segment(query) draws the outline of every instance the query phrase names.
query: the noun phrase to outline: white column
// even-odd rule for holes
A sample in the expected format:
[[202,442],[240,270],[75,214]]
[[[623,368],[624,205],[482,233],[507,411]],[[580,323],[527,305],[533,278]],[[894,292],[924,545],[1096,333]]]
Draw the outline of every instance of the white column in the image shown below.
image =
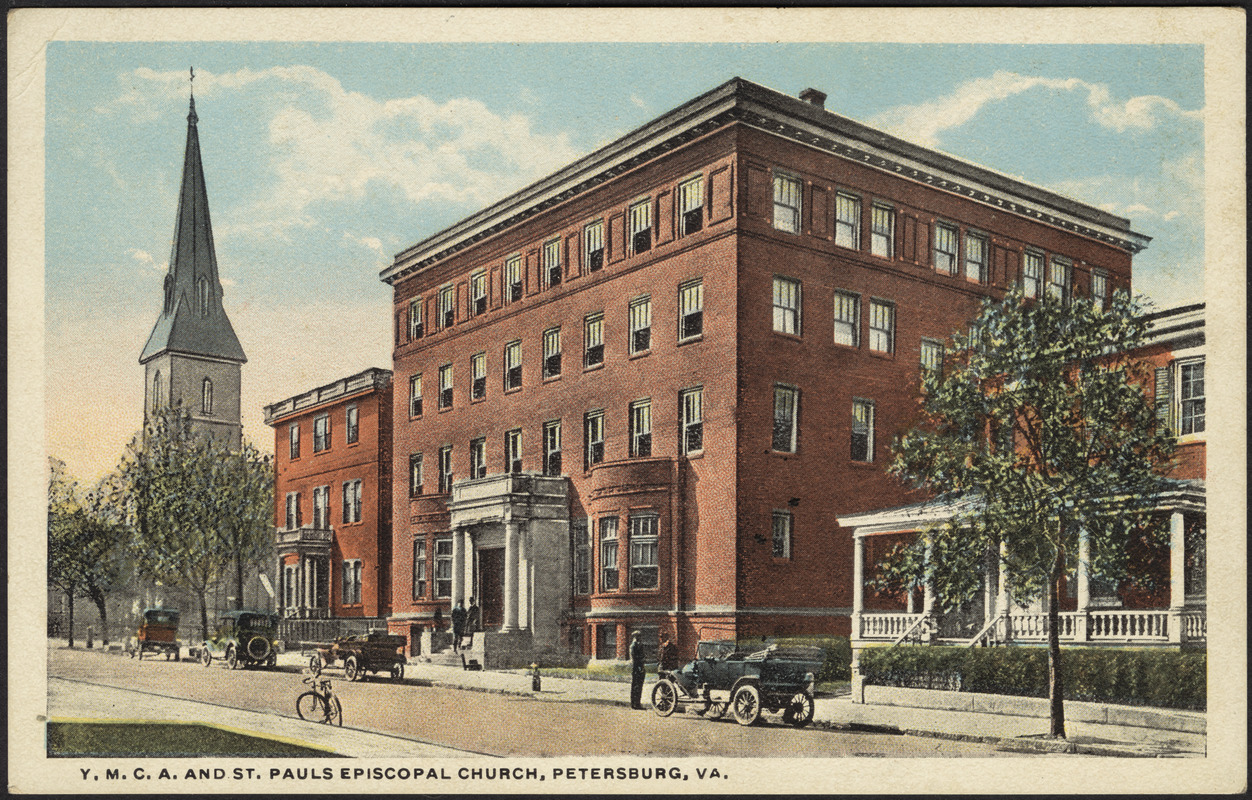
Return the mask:
[[504,598],[503,607],[504,617],[501,631],[513,631],[518,629],[518,581],[520,524],[512,521],[505,523],[505,553]]
[[1076,594],[1077,616],[1075,620],[1076,641],[1086,641],[1088,637],[1088,613],[1090,606],[1090,542],[1089,533],[1086,528],[1079,528],[1078,555],[1075,578],[1076,584]]
[[452,606],[464,599],[465,567],[465,553],[464,538],[462,530],[458,528],[453,530],[452,540],[453,544],[452,591],[450,602]]
[[310,559],[306,556],[302,555],[301,560],[302,586],[301,598],[302,608],[306,610],[310,608],[309,595],[309,571]]
[[[923,603],[923,614],[929,615],[933,614],[936,600],[933,582],[928,576],[924,584]],[[928,571],[933,557],[933,550],[931,544],[927,542],[925,550],[925,563]]]
[[531,534],[530,527],[531,523],[527,523],[526,529],[520,532],[518,539],[518,559],[517,604],[518,626],[520,630],[530,630],[530,572]]
[[1182,643],[1182,613],[1185,602],[1185,522],[1183,513],[1175,510],[1170,517],[1170,605],[1168,619],[1168,638],[1171,643]]
[[275,584],[277,596],[275,600],[275,606],[280,616],[284,616],[286,593],[286,583],[283,559],[280,555],[276,560],[277,567]]
[[854,531],[853,535],[854,547],[852,608],[851,630],[853,639],[859,639],[861,635],[861,618],[864,608],[864,536],[858,536]]
[[480,599],[480,588],[476,584],[476,556],[471,528],[467,527],[463,529],[464,566],[463,603],[468,612],[469,605],[468,598],[473,597]]
[[989,624],[995,615],[995,592],[993,586],[993,552],[989,549],[984,554],[984,565],[983,572],[984,592],[983,596],[984,612],[983,625]]

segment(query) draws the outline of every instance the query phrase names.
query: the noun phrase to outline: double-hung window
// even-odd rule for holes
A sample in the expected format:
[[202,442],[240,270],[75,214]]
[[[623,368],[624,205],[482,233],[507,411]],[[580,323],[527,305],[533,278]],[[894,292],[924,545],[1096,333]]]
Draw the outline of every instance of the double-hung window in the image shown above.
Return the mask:
[[775,558],[786,559],[791,558],[791,552],[793,517],[790,512],[780,511],[774,511],[772,520],[771,556]]
[[855,347],[859,347],[860,319],[860,296],[852,293],[836,291],[834,295],[834,343]]
[[511,474],[517,474],[522,472],[523,465],[522,456],[522,429],[513,429],[506,432],[505,437],[505,463],[507,471]]
[[781,277],[775,277],[773,281],[773,331],[796,335],[800,335],[800,311],[801,285],[799,281]]
[[411,376],[410,381],[409,415],[412,417],[417,417],[422,415],[423,408],[422,401],[422,376],[420,372]]
[[597,272],[604,266],[604,225],[601,219],[584,226],[584,247],[586,268],[587,272]]
[[300,457],[300,443],[299,424],[294,422],[289,425],[289,459],[296,459]]
[[920,360],[921,368],[926,371],[932,371],[941,370],[943,363],[943,343],[935,340],[927,339],[922,339],[920,349]]
[[347,605],[353,605],[362,603],[362,562],[358,559],[343,560],[342,567],[342,604]]
[[773,179],[774,204],[773,211],[773,224],[775,229],[798,234],[800,230],[801,202],[801,184],[799,179],[786,175],[775,173]]
[[1179,363],[1180,408],[1179,431],[1181,435],[1200,433],[1205,430],[1205,384],[1204,379],[1205,361],[1199,360]]
[[792,387],[777,385],[774,388],[774,408],[772,448],[775,452],[794,453],[797,449],[797,433],[799,390]]
[[617,517],[604,517],[599,520],[600,586],[600,592],[615,591],[619,589],[619,583],[618,552],[619,552],[618,533],[619,521]]
[[560,327],[547,329],[543,334],[543,379],[559,377],[561,373],[561,344]]
[[704,186],[702,177],[697,177],[679,185],[680,235],[684,236],[700,231],[703,223],[704,195]]
[[329,520],[330,516],[329,499],[329,486],[322,486],[313,488],[313,528],[320,530],[326,530],[330,528]]
[[420,296],[410,300],[408,308],[408,339],[413,340],[421,338],[424,332],[423,315],[423,301]]
[[843,193],[836,193],[835,224],[835,243],[840,246],[852,249],[860,249],[861,202],[859,198]]
[[874,406],[872,402],[858,399],[853,401],[850,456],[853,461],[864,462],[873,462],[874,440]]
[[602,365],[604,361],[603,326],[603,313],[594,313],[584,318],[584,368],[588,369]]
[[213,384],[211,378],[205,377],[202,382],[202,414],[207,416],[213,414]]
[[506,392],[512,390],[521,388],[522,382],[521,341],[515,341],[506,344],[504,354],[504,364],[503,387]]
[[630,206],[628,211],[629,237],[632,253],[638,254],[648,251],[651,246],[651,199],[645,199]]
[[450,493],[454,477],[452,462],[452,447],[450,445],[439,448],[439,492],[443,494]]
[[585,470],[590,470],[592,466],[601,463],[604,458],[604,414],[602,410],[597,410],[586,413],[584,421],[585,443]]
[[1072,276],[1072,265],[1069,261],[1054,256],[1049,263],[1046,287],[1046,292],[1049,297],[1063,304],[1068,304],[1071,298]]
[[1108,299],[1108,273],[1102,269],[1094,269],[1091,274],[1091,299],[1094,306],[1098,309],[1102,311],[1106,308]]
[[522,260],[518,255],[508,259],[505,264],[505,292],[509,302],[515,302],[521,300],[523,295],[523,281]]
[[346,442],[350,444],[358,442],[359,438],[359,413],[358,406],[354,405],[350,405],[346,407],[345,416]]
[[650,350],[651,340],[651,308],[650,297],[642,297],[631,301],[629,305],[629,334],[630,354],[633,355]]
[[630,589],[656,589],[659,583],[658,536],[658,517],[653,514],[630,516],[629,523],[630,582]]
[[361,506],[362,500],[362,481],[358,479],[342,483],[343,501],[342,519],[343,523],[356,523],[361,522],[362,516]]
[[449,285],[441,288],[438,295],[439,317],[440,329],[446,329],[452,327],[455,323],[456,319],[455,304],[455,286]]
[[453,407],[453,364],[445,364],[439,368],[439,407],[441,410]]
[[300,500],[300,492],[288,492],[286,496],[285,521],[287,530],[294,530],[302,526]]
[[330,448],[331,444],[330,419],[329,414],[322,414],[315,418],[314,423],[314,452],[321,452]]
[[985,236],[971,233],[967,233],[965,237],[964,270],[966,279],[973,282],[986,283],[988,278],[988,242]]
[[470,304],[471,314],[475,316],[485,314],[488,309],[487,275],[485,271],[481,270],[471,275],[470,280]]
[[1044,256],[1038,252],[1030,251],[1025,251],[1023,255],[1022,278],[1022,290],[1025,297],[1030,298],[1038,298],[1042,292],[1042,285]]
[[487,361],[485,353],[477,353],[471,357],[471,373],[472,377],[471,392],[471,399],[476,400],[483,399],[486,395],[486,377]]
[[630,456],[635,457],[650,457],[652,453],[651,442],[652,427],[650,398],[632,403],[629,409],[630,431]]
[[486,477],[486,442],[485,438],[479,438],[470,441],[470,477],[475,479]]
[[703,451],[703,411],[702,388],[694,388],[680,392],[679,401],[681,415],[680,450],[683,454],[691,454]]
[[454,550],[453,539],[449,537],[435,538],[435,597],[440,598],[450,597],[452,590],[452,585]]
[[935,270],[940,273],[948,275],[954,275],[956,271],[958,244],[958,231],[956,227],[936,222],[934,236],[933,260]]
[[562,277],[562,268],[560,255],[561,239],[557,238],[547,242],[543,245],[542,254],[543,272],[545,276],[546,285],[550,288],[560,285]]
[[574,577],[574,593],[578,595],[586,595],[590,593],[591,585],[591,546],[588,527],[588,522],[585,518],[571,521],[571,536],[574,546],[574,557],[573,561]]
[[414,453],[410,455],[409,464],[409,493],[411,497],[420,496],[423,492],[423,453]]
[[871,254],[879,257],[894,258],[895,224],[895,211],[892,207],[874,203],[871,210]]
[[427,564],[426,539],[420,536],[414,540],[413,557],[413,599],[417,601],[426,599],[427,589]]
[[685,341],[701,336],[703,332],[703,289],[702,280],[693,280],[679,285],[679,341]]
[[544,442],[544,475],[556,477],[562,475],[561,430],[561,424],[558,420],[545,423],[543,430]]
[[870,305],[869,346],[871,351],[891,354],[894,348],[895,304],[886,301],[871,299]]

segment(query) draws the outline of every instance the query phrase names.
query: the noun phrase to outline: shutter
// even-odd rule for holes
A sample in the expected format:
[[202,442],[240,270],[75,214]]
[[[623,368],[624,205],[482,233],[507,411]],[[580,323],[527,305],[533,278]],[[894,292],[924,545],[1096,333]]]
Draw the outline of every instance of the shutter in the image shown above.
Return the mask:
[[709,177],[710,205],[710,222],[717,222],[729,218],[733,212],[733,172],[729,166],[724,166],[713,171]]
[[811,193],[812,200],[811,205],[811,219],[810,224],[813,235],[827,237],[829,236],[827,217],[829,213],[828,202],[828,192],[824,187],[814,186]]
[[670,242],[674,237],[674,192],[668,189],[658,192],[656,199],[656,219],[654,227],[656,231],[658,244]]
[[1175,426],[1173,411],[1173,388],[1172,371],[1170,366],[1155,369],[1155,403],[1157,420],[1167,426],[1172,430]]

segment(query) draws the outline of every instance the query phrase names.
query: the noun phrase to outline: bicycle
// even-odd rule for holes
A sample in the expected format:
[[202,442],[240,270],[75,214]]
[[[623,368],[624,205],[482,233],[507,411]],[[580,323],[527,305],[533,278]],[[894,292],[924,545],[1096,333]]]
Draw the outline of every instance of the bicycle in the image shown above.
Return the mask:
[[299,695],[296,700],[296,708],[299,719],[320,722],[326,724],[343,725],[343,714],[341,702],[333,692],[330,680],[321,677],[319,673],[315,673],[311,676],[303,679],[303,683],[310,685],[311,689]]

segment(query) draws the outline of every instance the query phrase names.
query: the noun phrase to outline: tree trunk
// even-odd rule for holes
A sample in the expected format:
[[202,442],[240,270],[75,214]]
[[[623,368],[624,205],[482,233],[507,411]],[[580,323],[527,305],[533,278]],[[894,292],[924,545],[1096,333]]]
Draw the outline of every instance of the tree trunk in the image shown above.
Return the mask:
[[68,590],[66,593],[68,599],[67,618],[67,629],[66,634],[68,647],[73,649],[74,645],[74,595],[74,590]]
[[208,641],[208,631],[207,599],[205,590],[199,590],[197,594],[199,601],[199,606],[201,623],[202,641]]
[[244,607],[244,575],[245,569],[241,553],[236,552],[235,557],[235,608],[241,611]]
[[1049,671],[1050,729],[1050,737],[1066,739],[1063,700],[1064,687],[1059,638],[1059,613],[1060,581],[1064,573],[1065,559],[1063,547],[1058,547],[1048,586],[1048,637]]
[[109,643],[108,622],[107,616],[106,597],[105,593],[99,588],[92,588],[89,593],[97,608],[100,620],[101,628],[101,637],[102,647],[106,648]]

